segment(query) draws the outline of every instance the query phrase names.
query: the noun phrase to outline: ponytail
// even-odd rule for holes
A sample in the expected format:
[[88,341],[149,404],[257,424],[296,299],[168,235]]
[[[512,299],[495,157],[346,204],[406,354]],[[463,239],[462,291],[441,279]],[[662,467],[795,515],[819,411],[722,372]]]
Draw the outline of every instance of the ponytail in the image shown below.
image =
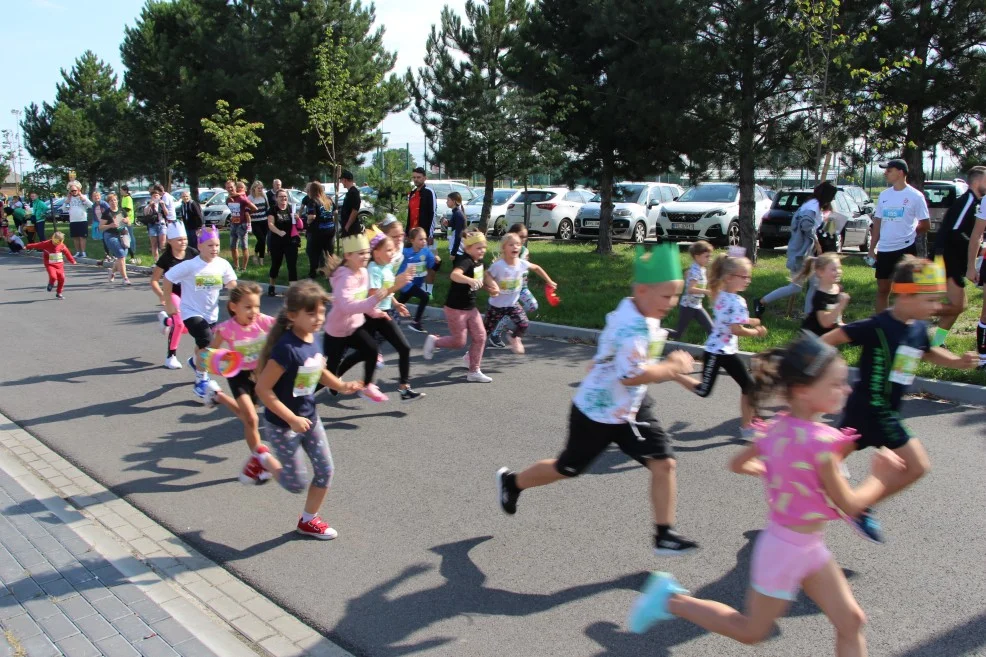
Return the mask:
[[791,283],[800,284],[809,278],[813,273],[815,269],[816,258],[812,256],[804,257],[803,265],[801,269],[798,273],[791,277]]
[[717,296],[722,290],[724,283],[726,277],[736,272],[741,266],[745,265],[752,269],[752,264],[748,258],[725,255],[721,255],[714,260],[708,271],[708,282],[710,293],[710,301],[714,304]]
[[776,393],[782,382],[780,374],[781,363],[786,353],[786,346],[772,348],[756,354],[751,357],[751,373],[755,384],[749,398],[754,413],[758,413],[761,409]]
[[785,392],[795,385],[811,385],[821,377],[830,364],[839,358],[838,351],[808,331],[801,330],[789,344],[769,349],[754,355],[751,359],[751,371],[754,384],[750,397],[750,402],[756,414],[783,387]]
[[327,279],[331,279],[333,274],[343,263],[343,259],[326,251],[324,254],[324,265],[317,271],[322,272]]
[[259,379],[260,374],[269,359],[274,347],[280,339],[290,328],[290,321],[287,315],[287,311],[286,307],[282,307],[277,316],[275,323],[271,328],[259,357],[256,369],[256,377]]

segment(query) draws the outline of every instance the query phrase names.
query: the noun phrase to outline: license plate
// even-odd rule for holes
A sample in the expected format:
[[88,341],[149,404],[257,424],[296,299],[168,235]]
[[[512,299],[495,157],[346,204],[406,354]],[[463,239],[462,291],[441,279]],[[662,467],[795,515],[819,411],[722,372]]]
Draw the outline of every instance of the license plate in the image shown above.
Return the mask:
[[779,230],[780,230],[780,233],[790,233],[791,231],[791,227],[789,226],[781,226]]
[[585,221],[584,223],[584,227],[589,228],[598,228],[599,226],[599,221]]
[[674,230],[690,230],[693,226],[687,223],[672,223],[670,227]]

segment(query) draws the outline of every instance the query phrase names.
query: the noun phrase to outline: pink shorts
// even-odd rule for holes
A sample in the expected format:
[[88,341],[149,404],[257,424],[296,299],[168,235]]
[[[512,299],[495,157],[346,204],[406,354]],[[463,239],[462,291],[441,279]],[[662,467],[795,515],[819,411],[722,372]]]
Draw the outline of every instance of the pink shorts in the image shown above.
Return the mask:
[[806,578],[819,571],[831,558],[831,553],[826,547],[822,533],[803,534],[771,522],[759,535],[754,550],[751,567],[751,587],[756,591],[768,597],[792,601],[796,599],[802,583]]

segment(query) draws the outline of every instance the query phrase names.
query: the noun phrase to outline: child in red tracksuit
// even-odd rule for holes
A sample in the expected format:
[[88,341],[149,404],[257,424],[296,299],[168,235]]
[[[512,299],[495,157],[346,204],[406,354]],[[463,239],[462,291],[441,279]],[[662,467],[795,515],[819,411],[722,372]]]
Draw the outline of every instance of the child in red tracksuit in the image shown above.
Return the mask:
[[56,231],[50,240],[29,244],[24,248],[32,250],[39,250],[43,252],[44,263],[49,279],[46,291],[50,292],[57,282],[56,299],[65,299],[62,293],[65,281],[64,266],[64,260],[68,260],[72,265],[77,263],[70,251],[64,244],[64,237],[63,233]]

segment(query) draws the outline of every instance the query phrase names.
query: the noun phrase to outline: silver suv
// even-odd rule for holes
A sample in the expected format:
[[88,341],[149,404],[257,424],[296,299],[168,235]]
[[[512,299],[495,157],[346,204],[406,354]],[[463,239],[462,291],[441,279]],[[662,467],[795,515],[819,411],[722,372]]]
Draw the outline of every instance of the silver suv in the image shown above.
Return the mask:
[[[674,184],[650,182],[621,182],[614,185],[613,194],[614,206],[610,231],[613,239],[624,239],[639,243],[657,235],[658,218],[663,204],[671,202],[683,193],[682,188]],[[597,193],[591,200],[580,208],[575,218],[575,233],[577,238],[589,238],[598,236],[599,230],[601,195]]]

